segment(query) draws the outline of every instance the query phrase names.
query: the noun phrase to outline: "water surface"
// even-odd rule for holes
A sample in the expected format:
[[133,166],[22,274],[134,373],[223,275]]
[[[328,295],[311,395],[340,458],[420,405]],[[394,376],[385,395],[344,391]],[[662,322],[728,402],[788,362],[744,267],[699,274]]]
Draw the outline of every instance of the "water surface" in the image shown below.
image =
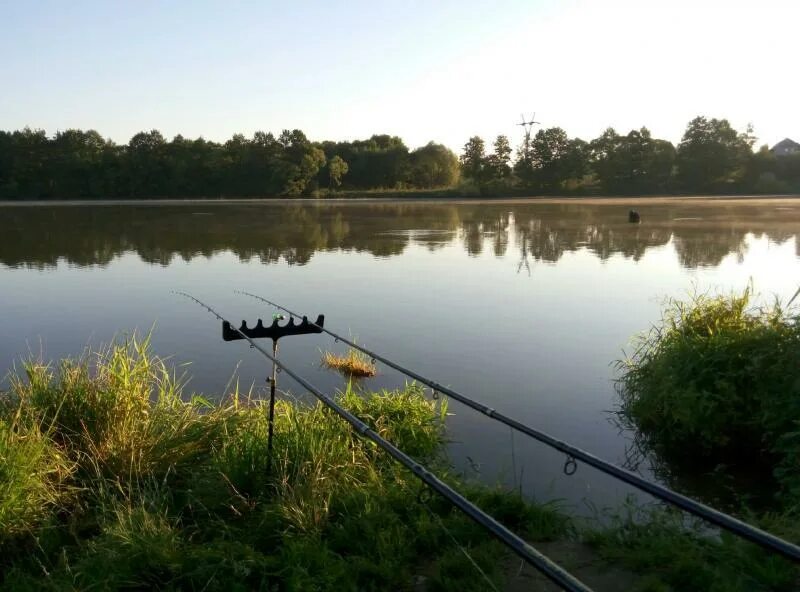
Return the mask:
[[[634,336],[659,318],[662,299],[691,291],[740,289],[752,281],[763,298],[791,296],[800,284],[800,201],[654,200],[636,202],[643,223],[628,224],[626,202],[555,202],[211,203],[108,205],[34,205],[0,206],[0,373],[5,374],[21,357],[31,354],[55,360],[133,330],[153,331],[154,350],[186,366],[193,390],[217,397],[236,375],[241,385],[262,392],[268,369],[263,359],[241,342],[223,343],[219,323],[201,308],[170,292],[183,289],[214,306],[231,321],[269,319],[274,311],[233,291],[237,289],[258,293],[311,316],[324,312],[329,329],[356,337],[364,345],[529,424],[620,464],[627,461],[632,434],[619,430],[608,413],[616,407],[613,364]],[[509,430],[453,402],[450,407],[451,455],[455,463],[487,480],[504,479],[541,498],[561,498],[600,505],[613,504],[630,490],[582,465],[572,478],[561,474],[565,457],[517,435],[512,442]],[[326,336],[289,337],[281,342],[281,357],[322,389],[331,392],[344,386],[342,378],[319,368],[320,349],[344,349]],[[383,367],[379,376],[364,383],[369,389],[402,386],[403,377]],[[302,390],[283,377],[280,386],[302,396]]]

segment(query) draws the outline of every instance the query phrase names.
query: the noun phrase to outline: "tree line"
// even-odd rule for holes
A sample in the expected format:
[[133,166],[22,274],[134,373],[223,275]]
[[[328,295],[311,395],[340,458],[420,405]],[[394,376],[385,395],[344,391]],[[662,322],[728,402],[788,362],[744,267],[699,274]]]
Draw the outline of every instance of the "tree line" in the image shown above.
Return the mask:
[[489,152],[482,138],[474,136],[465,145],[461,156],[462,174],[483,194],[498,194],[520,190],[539,194],[598,193],[626,195],[690,193],[708,194],[731,193],[779,193],[800,192],[800,153],[777,157],[766,145],[754,152],[755,138],[751,127],[740,133],[725,119],[706,118],[701,116],[690,121],[678,146],[656,137],[645,127],[622,135],[610,127],[590,142],[571,137],[560,127],[541,129],[523,141],[513,160],[509,139],[503,135],[497,136]]
[[456,155],[443,145],[433,142],[411,151],[398,136],[374,135],[369,139],[350,142],[311,142],[301,130],[286,130],[276,137],[272,133],[256,132],[251,139],[238,134],[222,144],[200,138],[192,140],[179,135],[168,142],[158,130],[136,133],[126,145],[119,145],[101,136],[97,131],[67,130],[50,137],[43,131],[27,129],[0,133],[0,199],[86,198],[217,197],[240,197],[317,195],[321,191],[390,189],[401,188],[424,189],[453,186],[458,182],[459,164]]
[[498,135],[489,148],[479,136],[469,138],[459,159],[449,148],[433,142],[411,151],[398,136],[380,135],[349,142],[311,142],[301,130],[285,130],[279,135],[257,131],[250,139],[238,133],[224,143],[176,136],[168,142],[158,130],[136,133],[127,144],[117,144],[95,132],[71,129],[49,136],[42,130],[0,131],[0,199],[316,196],[345,191],[450,189],[454,195],[617,194],[621,195],[691,193],[777,193],[800,192],[800,154],[777,157],[765,146],[754,152],[755,138],[750,128],[740,133],[725,119],[693,118],[678,145],[655,137],[644,127],[623,135],[610,128],[591,141],[571,137],[559,126],[539,130],[514,150],[508,136]]

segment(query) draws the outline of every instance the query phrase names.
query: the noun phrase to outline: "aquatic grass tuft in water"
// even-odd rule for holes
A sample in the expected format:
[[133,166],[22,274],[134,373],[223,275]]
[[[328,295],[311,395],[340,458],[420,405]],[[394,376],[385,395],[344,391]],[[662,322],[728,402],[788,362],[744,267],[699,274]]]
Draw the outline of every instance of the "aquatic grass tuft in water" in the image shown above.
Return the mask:
[[327,351],[323,353],[321,362],[324,367],[337,371],[346,376],[355,378],[372,377],[378,373],[375,364],[363,353],[351,347],[345,355],[340,355]]

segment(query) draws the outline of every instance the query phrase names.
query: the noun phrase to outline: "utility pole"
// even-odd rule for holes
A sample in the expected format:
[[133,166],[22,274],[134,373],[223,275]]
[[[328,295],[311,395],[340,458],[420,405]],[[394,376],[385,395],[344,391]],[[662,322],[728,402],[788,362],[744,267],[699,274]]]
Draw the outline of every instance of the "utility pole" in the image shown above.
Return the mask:
[[524,134],[522,149],[522,157],[530,167],[530,142],[532,129],[534,125],[540,125],[540,122],[535,121],[535,111],[530,119],[531,120],[526,120],[524,114],[521,114],[521,122],[516,125],[523,126]]

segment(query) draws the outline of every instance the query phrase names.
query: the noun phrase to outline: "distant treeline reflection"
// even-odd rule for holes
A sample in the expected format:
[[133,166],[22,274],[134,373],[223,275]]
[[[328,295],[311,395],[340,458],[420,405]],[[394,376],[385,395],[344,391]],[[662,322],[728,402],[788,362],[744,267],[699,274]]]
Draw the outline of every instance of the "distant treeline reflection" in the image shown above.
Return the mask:
[[681,265],[689,268],[718,265],[727,254],[744,255],[747,234],[764,235],[778,243],[793,237],[800,256],[800,242],[796,237],[800,222],[800,208],[757,204],[656,204],[640,207],[644,224],[628,224],[625,206],[600,204],[463,205],[389,203],[385,204],[321,205],[259,205],[93,206],[54,206],[8,207],[0,210],[0,264],[10,267],[47,268],[63,261],[76,266],[104,266],[125,253],[135,253],[145,262],[166,266],[177,257],[187,261],[230,251],[243,260],[300,265],[308,263],[317,251],[355,251],[383,257],[397,256],[412,244],[435,250],[460,243],[471,256],[486,254],[515,259],[520,265],[535,261],[556,262],[566,253],[585,249],[604,261],[616,254],[637,260],[649,249],[665,245],[672,239]]

